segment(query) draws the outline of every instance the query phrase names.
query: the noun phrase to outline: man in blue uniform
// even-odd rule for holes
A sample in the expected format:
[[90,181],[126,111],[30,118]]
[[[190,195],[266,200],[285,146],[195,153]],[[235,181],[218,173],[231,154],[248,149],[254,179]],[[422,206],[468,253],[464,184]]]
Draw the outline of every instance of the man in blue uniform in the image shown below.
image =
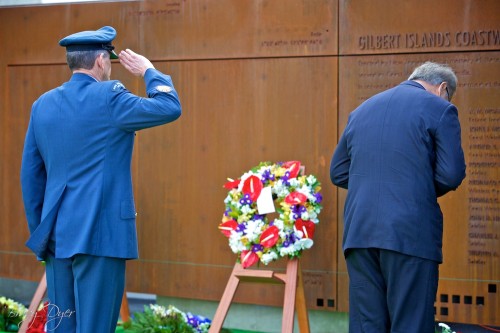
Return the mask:
[[371,97],[350,114],[348,122],[336,148],[330,165],[330,176],[333,183],[342,188],[348,189],[344,212],[343,248],[350,280],[349,299],[349,332],[395,332],[434,333],[434,302],[438,284],[438,266],[442,261],[442,243],[443,219],[437,198],[458,187],[465,176],[464,154],[461,145],[461,131],[456,107],[450,102],[458,84],[453,70],[447,66],[430,62],[426,62],[415,69],[408,80],[393,88]]
[[[125,260],[138,258],[136,228],[135,221],[136,217],[131,178],[131,162],[135,131],[172,122],[181,115],[181,105],[170,77],[158,71],[148,59],[128,49],[116,54],[111,43],[117,34],[114,28],[106,26],[96,31],[83,31],[64,38],[58,43],[66,48],[68,65],[73,73],[71,79],[63,85],[44,94],[33,104],[25,141],[21,171],[21,181],[23,197],[30,235],[27,245],[39,259],[46,261],[46,273],[50,303],[48,311],[48,332],[110,333],[115,330],[124,289]],[[117,59],[132,75],[144,77],[147,98],[138,97],[130,92],[118,81],[111,81],[111,59]]]

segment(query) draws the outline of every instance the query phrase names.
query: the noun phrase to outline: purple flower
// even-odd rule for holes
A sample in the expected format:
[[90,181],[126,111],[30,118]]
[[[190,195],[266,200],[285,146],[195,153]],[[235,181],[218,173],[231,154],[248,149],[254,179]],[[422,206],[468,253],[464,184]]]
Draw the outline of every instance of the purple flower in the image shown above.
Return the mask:
[[187,312],[186,315],[187,319],[187,323],[192,327],[198,332],[202,332],[203,330],[199,326],[206,323],[211,324],[211,320],[205,317],[197,315],[194,315],[189,312]]
[[288,171],[286,171],[284,175],[281,179],[284,185],[289,186],[290,186],[289,180],[290,176],[290,172]]
[[260,244],[254,244],[252,247],[252,251],[255,253],[263,250],[263,246]]
[[271,173],[270,169],[266,169],[263,174],[262,177],[262,182],[264,183],[268,181],[274,181],[275,179],[275,175]]
[[251,205],[252,203],[252,202],[251,198],[249,194],[245,194],[240,200],[241,201],[239,201],[241,205]]
[[246,225],[244,223],[240,223],[236,228],[237,233],[238,232],[242,232],[244,233],[246,229]]
[[323,198],[321,194],[321,193],[318,192],[314,194],[317,203],[321,203],[321,202]]
[[[291,244],[295,243],[297,240],[297,238],[294,233],[287,235],[286,240],[284,243],[285,248]],[[287,243],[286,247],[285,245],[285,243]]]
[[188,324],[193,327],[197,327],[199,323],[198,322],[197,318],[190,313],[186,313],[187,321]]
[[291,209],[293,215],[292,215],[294,219],[296,219],[300,218],[302,213],[307,212],[307,208],[301,205],[293,205]]
[[266,215],[262,215],[256,214],[252,217],[252,220],[263,220],[265,216]]

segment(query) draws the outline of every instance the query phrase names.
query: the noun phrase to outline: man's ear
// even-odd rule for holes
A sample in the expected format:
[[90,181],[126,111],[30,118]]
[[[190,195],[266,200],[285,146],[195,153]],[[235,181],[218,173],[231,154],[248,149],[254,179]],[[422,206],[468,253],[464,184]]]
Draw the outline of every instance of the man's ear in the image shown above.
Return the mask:
[[97,57],[95,61],[94,66],[97,66],[99,68],[103,68],[104,66],[104,57],[103,53],[100,53],[98,57]]

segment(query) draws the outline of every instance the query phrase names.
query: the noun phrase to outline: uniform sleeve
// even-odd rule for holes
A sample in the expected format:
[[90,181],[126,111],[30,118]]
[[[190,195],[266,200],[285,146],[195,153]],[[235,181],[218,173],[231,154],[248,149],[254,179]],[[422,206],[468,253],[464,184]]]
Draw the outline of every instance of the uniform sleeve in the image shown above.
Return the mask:
[[37,146],[33,126],[33,114],[32,114],[26,135],[22,159],[21,170],[21,184],[24,206],[30,232],[32,233],[40,223],[46,186],[47,176],[44,162]]
[[349,177],[349,172],[351,161],[348,153],[346,135],[346,131],[344,131],[335,150],[331,161],[330,168],[330,178],[333,184],[342,188],[348,189]]
[[443,114],[439,122],[435,135],[435,148],[436,156],[434,181],[437,195],[441,196],[452,190],[455,190],[461,183],[465,177],[466,166],[465,164],[464,155],[461,144],[461,130],[456,107],[454,105],[450,105]]
[[144,78],[146,87],[147,98],[138,97],[129,91],[119,82],[115,81],[109,93],[109,105],[111,116],[115,125],[124,130],[131,131],[135,131],[172,122],[180,117],[181,113],[181,106],[178,95],[170,77],[154,69],[148,69],[145,74]]

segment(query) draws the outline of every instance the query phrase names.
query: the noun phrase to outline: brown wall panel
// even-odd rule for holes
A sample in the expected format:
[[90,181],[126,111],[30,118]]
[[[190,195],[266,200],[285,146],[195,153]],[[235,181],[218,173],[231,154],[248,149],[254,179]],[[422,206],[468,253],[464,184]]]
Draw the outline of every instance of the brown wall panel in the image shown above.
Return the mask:
[[93,30],[105,25],[114,26],[117,30],[117,38],[114,44],[118,51],[125,48],[138,49],[153,60],[175,59],[238,58],[281,56],[291,56],[328,55],[337,54],[337,1],[314,0],[240,1],[227,0],[209,1],[149,0],[133,2],[68,5],[58,5],[0,9],[0,19],[5,28],[0,33],[0,40],[16,44],[16,53],[9,52],[4,55],[7,62],[11,64],[19,64],[65,62],[64,53],[57,44],[58,40],[76,31]]
[[13,279],[30,280],[39,281],[44,272],[44,266],[39,262],[37,262],[31,253],[17,253],[13,251],[8,251],[0,250],[0,277],[7,277]]
[[211,58],[238,58],[280,56],[329,55],[337,53],[337,1],[311,0],[286,0],[264,1],[245,0],[237,1],[231,0],[169,1],[156,0],[142,2],[137,11],[127,13],[125,20],[138,19],[143,33],[140,48],[154,58],[196,59]]
[[94,30],[106,25],[114,26],[118,31],[115,45],[118,51],[124,48],[137,49],[140,30],[137,26],[137,20],[129,19],[125,22],[126,13],[137,10],[139,2],[124,2],[122,3],[112,3],[69,5],[59,5],[12,8],[0,8],[0,20],[2,27],[0,34],[0,40],[4,43],[15,45],[9,52],[2,52],[2,60],[9,64],[36,64],[59,63],[65,64],[65,53],[63,48],[58,45],[58,41],[64,37],[75,32],[85,30]]
[[361,0],[354,1],[348,0],[339,0],[339,54],[372,54],[438,52],[480,50],[497,50],[500,45],[500,29],[497,21],[500,16],[500,2],[493,0],[476,1],[470,0],[445,1],[423,0],[412,0],[395,2],[390,0],[381,1]]
[[495,285],[494,281],[486,281],[479,283],[474,280],[463,280],[451,278],[450,281],[443,279],[440,280],[440,284],[435,303],[436,320],[441,321],[449,321],[452,319],[457,322],[485,324],[488,325],[498,325],[498,290],[494,293],[488,289],[490,285]]
[[[322,295],[311,297],[311,306],[316,298],[335,299],[335,281],[331,277],[336,268],[336,238],[335,207],[330,204],[334,198],[334,188],[328,184],[328,165],[333,143],[336,139],[336,102],[328,92],[336,90],[336,60],[329,58],[302,58],[276,59],[263,59],[196,61],[167,63],[157,68],[168,68],[174,77],[185,78],[177,80],[183,106],[183,115],[177,123],[139,133],[136,153],[139,161],[137,203],[141,253],[141,258],[176,265],[215,265],[228,275],[237,257],[230,251],[227,240],[217,229],[224,210],[223,201],[228,192],[222,186],[228,177],[237,178],[261,161],[301,160],[306,167],[306,173],[315,174],[324,185],[322,192],[327,200],[321,215],[314,247],[303,255],[302,268],[309,273],[307,282],[315,285]],[[175,295],[185,297],[192,295],[191,288],[174,288]],[[199,282],[208,290],[213,284],[212,279]],[[271,295],[264,301],[271,301],[275,298]],[[311,295],[315,290],[306,291]]]

